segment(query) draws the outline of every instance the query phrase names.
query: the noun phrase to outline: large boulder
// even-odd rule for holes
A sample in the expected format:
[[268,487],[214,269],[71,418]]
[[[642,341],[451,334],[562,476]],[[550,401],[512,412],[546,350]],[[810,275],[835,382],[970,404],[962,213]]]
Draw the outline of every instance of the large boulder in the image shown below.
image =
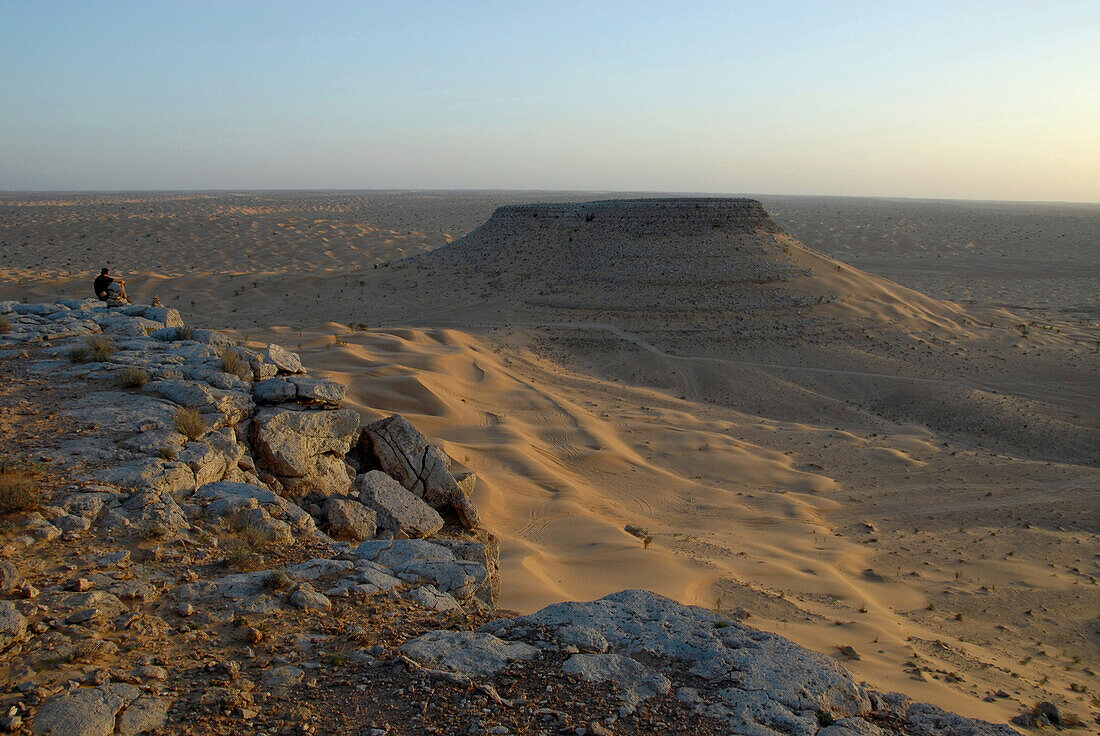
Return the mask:
[[255,382],[252,386],[252,394],[255,402],[265,404],[274,404],[292,401],[297,397],[297,387],[292,383],[284,378],[278,377],[274,377]]
[[418,498],[387,474],[380,471],[372,471],[356,476],[355,485],[359,499],[362,503],[374,510],[377,514],[379,528],[396,533],[400,532],[410,537],[421,538],[433,535],[443,527],[444,521],[437,511]]
[[35,716],[32,731],[43,736],[111,736],[116,733],[117,717],[122,710],[141,695],[141,691],[132,685],[113,684],[101,687],[78,689],[55,695],[44,703]]
[[419,586],[432,584],[442,593],[448,593],[462,601],[476,596],[484,601],[483,589],[489,586],[487,569],[480,563],[460,559],[448,548],[422,540],[364,541],[355,551],[356,556],[376,563],[392,571],[393,575],[406,582]]
[[178,455],[177,460],[187,465],[194,472],[196,487],[222,480],[235,469],[246,449],[237,443],[234,431],[230,428],[223,428],[207,435],[204,440],[188,443]]
[[500,594],[500,583],[499,566],[500,544],[499,539],[489,532],[479,529],[472,532],[473,539],[440,538],[432,540],[435,544],[449,549],[457,559],[475,562],[486,568],[488,575],[488,585],[478,590],[477,596],[492,608]]
[[326,503],[324,511],[330,536],[339,539],[348,539],[356,541],[374,538],[377,529],[376,512],[358,501],[340,497],[330,497]]
[[278,370],[283,373],[295,374],[303,372],[303,368],[300,358],[298,354],[287,350],[278,345],[269,344],[264,355],[267,362],[274,364]]
[[249,416],[252,412],[254,405],[251,395],[243,392],[217,389],[204,382],[177,380],[157,380],[146,385],[145,391],[162,397],[182,407],[194,409],[212,418],[207,423],[213,427],[233,426]]
[[648,591],[628,590],[591,602],[559,602],[528,616],[490,622],[478,630],[509,642],[551,641],[563,651],[586,650],[609,656],[574,658],[566,669],[588,679],[621,681],[623,689],[643,685],[643,692],[621,692],[628,701],[667,690],[666,681],[677,687],[689,686],[699,694],[699,711],[726,722],[731,733],[814,735],[820,731],[819,714],[825,713],[835,719],[871,717],[873,707],[865,688],[834,660],[799,646],[782,637],[727,620],[713,611],[681,604]]
[[[293,534],[311,536],[317,531],[311,516],[298,506],[266,488],[248,483],[223,481],[205,485],[199,488],[191,498],[192,502],[203,507],[203,515],[206,519],[214,521],[225,519],[233,521],[254,510],[262,510],[267,516],[254,514],[250,516],[267,527],[269,519],[285,522]],[[278,536],[282,536],[282,527],[271,523],[271,530]]]
[[284,407],[269,407],[256,412],[252,424],[253,446],[266,470],[275,475],[286,489],[301,497],[313,492],[326,496],[337,494],[347,495],[352,488],[352,476],[342,459],[353,443],[359,427],[359,415],[350,409],[322,410],[300,410]]
[[432,507],[438,509],[450,506],[460,513],[459,519],[468,529],[477,525],[476,510],[450,472],[450,457],[430,444],[426,437],[401,415],[394,415],[367,426],[360,435],[359,448],[370,461]]
[[345,398],[346,388],[342,385],[332,381],[304,376],[292,376],[286,379],[296,387],[296,399],[300,402],[327,405],[337,405]]

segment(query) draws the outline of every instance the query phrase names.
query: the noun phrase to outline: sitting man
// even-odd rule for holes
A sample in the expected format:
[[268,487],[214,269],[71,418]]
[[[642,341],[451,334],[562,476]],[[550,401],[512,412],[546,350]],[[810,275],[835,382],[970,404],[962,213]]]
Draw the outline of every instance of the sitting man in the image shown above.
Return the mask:
[[125,291],[125,280],[116,280],[109,276],[109,268],[103,268],[100,275],[94,281],[94,291],[96,295],[100,300],[108,303],[108,306],[116,306],[132,303]]

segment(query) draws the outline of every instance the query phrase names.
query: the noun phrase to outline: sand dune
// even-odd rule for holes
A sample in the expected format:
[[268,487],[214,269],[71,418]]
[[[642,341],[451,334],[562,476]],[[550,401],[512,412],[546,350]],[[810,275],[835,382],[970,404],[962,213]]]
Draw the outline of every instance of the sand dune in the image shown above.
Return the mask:
[[[1100,455],[1095,269],[1100,209],[777,198],[751,227],[725,217],[723,227],[626,230],[599,223],[610,204],[577,211],[536,207],[542,227],[514,215],[475,231],[500,204],[587,199],[566,193],[397,193],[199,194],[6,196],[0,202],[1,295],[34,300],[81,294],[104,259],[128,275],[132,293],[178,305],[192,322],[232,328],[242,340],[298,347],[310,368],[349,386],[349,398],[367,419],[402,411],[480,479],[476,495],[489,527],[503,539],[504,606],[526,611],[563,598],[592,598],[626,587],[646,587],[706,607],[744,608],[754,623],[834,656],[850,644],[863,658],[846,664],[879,687],[900,689],[965,714],[1003,720],[1040,697],[1067,702],[1082,715],[1093,706],[1071,683],[1097,690],[1097,459]],[[647,546],[622,528],[644,526],[654,540]],[[1004,688],[1013,697],[985,703],[986,692]]]

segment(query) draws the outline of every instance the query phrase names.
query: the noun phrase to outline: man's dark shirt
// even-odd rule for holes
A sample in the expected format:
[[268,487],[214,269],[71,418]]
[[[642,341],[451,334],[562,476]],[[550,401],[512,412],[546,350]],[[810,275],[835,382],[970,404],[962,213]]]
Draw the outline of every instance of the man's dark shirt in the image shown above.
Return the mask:
[[111,277],[106,275],[99,275],[94,281],[94,291],[97,297],[103,295],[105,296],[100,298],[104,300],[109,286],[115,280]]

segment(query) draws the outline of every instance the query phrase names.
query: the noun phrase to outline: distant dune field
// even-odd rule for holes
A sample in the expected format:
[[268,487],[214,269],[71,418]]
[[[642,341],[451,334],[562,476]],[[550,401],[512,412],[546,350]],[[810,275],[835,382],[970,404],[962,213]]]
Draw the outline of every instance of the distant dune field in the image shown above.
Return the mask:
[[[626,587],[645,587],[703,607],[745,611],[756,625],[838,658],[848,645],[862,657],[844,664],[879,688],[897,689],[967,715],[1003,721],[1039,699],[1063,701],[1086,713],[1100,684],[1097,491],[1100,487],[1100,206],[759,196],[756,204],[613,205],[496,207],[651,196],[572,193],[243,192],[241,193],[0,194],[0,297],[37,300],[90,295],[90,280],[103,264],[128,279],[131,294],[179,307],[190,323],[229,328],[244,342],[275,341],[300,351],[311,370],[347,384],[349,399],[368,419],[401,411],[479,478],[476,497],[488,527],[502,538],[503,606],[528,611],[555,600],[596,597]],[[629,523],[649,530],[649,545],[622,530]]]

